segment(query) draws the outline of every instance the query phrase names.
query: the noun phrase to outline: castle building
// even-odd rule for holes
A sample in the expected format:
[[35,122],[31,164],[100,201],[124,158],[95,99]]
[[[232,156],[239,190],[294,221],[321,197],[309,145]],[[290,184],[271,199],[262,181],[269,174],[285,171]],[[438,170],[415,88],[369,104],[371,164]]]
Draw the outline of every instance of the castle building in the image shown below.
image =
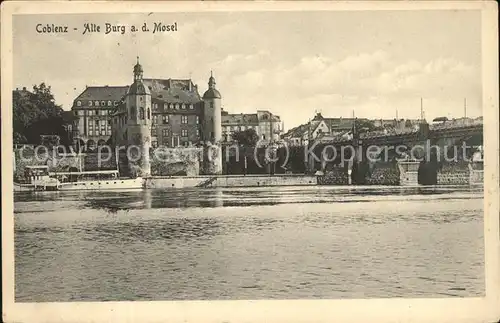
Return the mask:
[[[150,144],[153,148],[158,146],[173,147],[195,145],[205,141],[220,141],[221,135],[220,121],[221,105],[221,96],[215,85],[215,79],[212,74],[209,79],[208,89],[202,97],[198,94],[198,87],[189,79],[161,79],[143,78],[141,73],[141,81],[148,96],[151,112],[150,126],[151,132]],[[131,104],[128,100],[131,86],[95,86],[86,88],[74,101],[72,111],[79,117],[78,124],[78,136],[80,144],[92,149],[97,145],[108,143],[118,145],[126,145],[129,138],[127,134],[130,112],[127,106]],[[135,66],[142,69],[139,63]]]

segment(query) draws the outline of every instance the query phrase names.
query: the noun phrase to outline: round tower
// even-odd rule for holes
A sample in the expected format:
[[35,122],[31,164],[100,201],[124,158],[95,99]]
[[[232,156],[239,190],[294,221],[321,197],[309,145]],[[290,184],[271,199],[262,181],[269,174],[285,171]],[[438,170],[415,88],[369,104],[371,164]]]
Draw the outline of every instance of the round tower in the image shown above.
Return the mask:
[[135,170],[136,175],[146,177],[150,175],[151,171],[149,151],[151,144],[151,121],[152,117],[151,104],[151,94],[149,88],[143,83],[143,69],[139,62],[139,57],[137,57],[137,62],[133,69],[134,77],[134,82],[129,88],[126,96],[127,118],[128,116],[127,128],[128,158],[131,165],[130,169]]
[[216,84],[215,79],[211,73],[208,84],[208,90],[203,94],[204,110],[204,114],[203,137],[204,141],[209,143],[204,148],[203,154],[204,174],[216,175],[222,173],[222,151],[220,146],[220,142],[222,138],[221,111],[221,94],[216,88]]
[[215,79],[211,73],[208,84],[208,90],[204,93],[203,97],[204,107],[204,129],[203,133],[205,141],[209,141],[216,144],[220,142],[222,138],[221,113],[221,96],[220,92],[216,88],[216,84]]

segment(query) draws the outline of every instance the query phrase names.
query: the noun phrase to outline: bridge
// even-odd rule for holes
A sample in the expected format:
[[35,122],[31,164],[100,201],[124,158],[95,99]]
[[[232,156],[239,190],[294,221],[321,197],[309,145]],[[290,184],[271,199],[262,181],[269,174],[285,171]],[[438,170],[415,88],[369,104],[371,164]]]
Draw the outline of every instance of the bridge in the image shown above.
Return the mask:
[[341,172],[349,171],[354,184],[366,184],[372,179],[374,170],[383,169],[377,176],[394,178],[396,172],[400,174],[401,182],[408,181],[407,185],[422,184],[434,185],[442,182],[452,184],[456,182],[471,181],[467,179],[448,180],[452,177],[457,177],[458,172],[467,177],[477,169],[482,172],[482,162],[473,162],[472,158],[480,151],[483,144],[483,121],[477,119],[467,123],[449,123],[431,124],[423,123],[416,129],[365,132],[346,138],[341,136],[320,139],[310,144],[308,148],[311,153],[321,158],[309,158],[309,171],[324,171],[329,168],[339,173],[339,167],[345,167],[345,159],[351,159],[348,169],[341,170]]

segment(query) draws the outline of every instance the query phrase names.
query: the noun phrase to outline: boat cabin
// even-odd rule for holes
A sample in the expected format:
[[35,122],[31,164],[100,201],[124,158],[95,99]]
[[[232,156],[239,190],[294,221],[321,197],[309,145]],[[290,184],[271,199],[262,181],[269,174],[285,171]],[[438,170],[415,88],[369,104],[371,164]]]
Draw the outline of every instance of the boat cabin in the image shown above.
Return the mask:
[[56,172],[50,173],[50,176],[58,179],[62,183],[68,182],[91,181],[111,180],[119,178],[119,170],[104,170],[102,171],[88,171],[66,172]]
[[37,165],[35,166],[25,166],[25,171],[24,173],[26,181],[31,184],[35,184],[40,182],[44,182],[48,180],[49,178],[49,167],[46,165]]

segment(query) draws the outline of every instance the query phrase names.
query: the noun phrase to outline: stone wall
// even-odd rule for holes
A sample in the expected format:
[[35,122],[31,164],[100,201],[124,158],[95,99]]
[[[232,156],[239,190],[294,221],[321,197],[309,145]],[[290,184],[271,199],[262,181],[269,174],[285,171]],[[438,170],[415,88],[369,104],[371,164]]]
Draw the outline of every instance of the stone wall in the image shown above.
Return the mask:
[[154,177],[146,180],[146,187],[158,189],[175,188],[206,187],[254,187],[277,186],[308,186],[317,185],[317,181],[316,176],[294,175],[278,175],[274,176],[256,175],[221,175],[219,176],[210,176],[182,177],[178,176],[166,177]]
[[443,163],[438,170],[437,177],[437,185],[470,185],[470,171],[467,162],[451,162],[449,163]]
[[367,185],[400,185],[400,172],[397,164],[392,162],[385,163],[375,163],[372,169],[368,175],[366,181]]
[[347,168],[343,167],[333,167],[325,170],[325,174],[321,176],[318,176],[317,181],[319,185],[348,185],[349,183],[349,177]]
[[164,148],[162,149],[157,149],[150,154],[151,172],[151,176],[173,176],[177,175],[190,176],[196,176],[200,174],[200,167],[202,152],[202,148]]
[[437,185],[469,185],[469,171],[458,171],[454,172],[438,172],[437,177]]

